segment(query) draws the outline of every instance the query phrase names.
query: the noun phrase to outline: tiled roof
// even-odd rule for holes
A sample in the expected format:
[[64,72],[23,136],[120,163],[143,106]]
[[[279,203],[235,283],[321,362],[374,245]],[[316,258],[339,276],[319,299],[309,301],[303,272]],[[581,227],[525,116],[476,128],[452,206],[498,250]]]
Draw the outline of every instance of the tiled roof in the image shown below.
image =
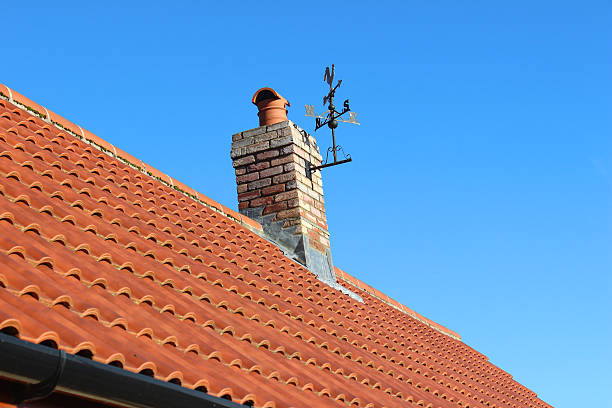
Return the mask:
[[460,340],[457,334],[419,315],[338,269],[339,283],[363,296],[363,304],[327,286],[256,233],[258,225],[151,168],[88,132],[0,84],[0,197],[0,330],[28,341],[49,345],[102,362],[259,407],[324,407],[328,406],[387,407],[423,406],[444,407],[549,407],[532,392]]

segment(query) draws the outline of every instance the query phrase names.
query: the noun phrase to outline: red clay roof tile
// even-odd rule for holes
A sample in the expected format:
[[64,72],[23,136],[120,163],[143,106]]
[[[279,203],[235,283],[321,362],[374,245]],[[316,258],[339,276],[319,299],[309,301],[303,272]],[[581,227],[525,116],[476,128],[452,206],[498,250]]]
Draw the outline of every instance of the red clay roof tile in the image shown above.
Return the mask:
[[422,316],[337,268],[339,282],[364,297],[362,304],[318,281],[313,275],[252,231],[261,230],[261,226],[160,172],[67,120],[48,112],[56,126],[22,109],[47,110],[0,84],[0,93],[21,105],[0,99],[0,330],[31,342],[47,344],[128,370],[260,407],[353,406],[366,407],[420,406],[453,407],[461,406],[548,407],[537,396],[487,361],[486,357],[462,343],[458,334]]

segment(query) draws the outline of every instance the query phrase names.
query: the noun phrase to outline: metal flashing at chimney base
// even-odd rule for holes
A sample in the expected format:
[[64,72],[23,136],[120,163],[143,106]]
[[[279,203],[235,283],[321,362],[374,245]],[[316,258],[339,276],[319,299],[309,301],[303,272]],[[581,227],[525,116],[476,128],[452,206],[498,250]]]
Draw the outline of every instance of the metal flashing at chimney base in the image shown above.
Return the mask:
[[324,254],[311,247],[309,237],[303,234],[295,234],[296,227],[292,227],[285,229],[282,228],[283,222],[274,222],[274,214],[270,214],[265,216],[261,215],[263,208],[251,208],[241,211],[243,215],[255,220],[261,224],[264,232],[264,238],[280,248],[287,257],[303,265],[317,276],[317,278],[331,287],[347,295],[360,302],[364,302],[361,297],[338,283],[330,249]]

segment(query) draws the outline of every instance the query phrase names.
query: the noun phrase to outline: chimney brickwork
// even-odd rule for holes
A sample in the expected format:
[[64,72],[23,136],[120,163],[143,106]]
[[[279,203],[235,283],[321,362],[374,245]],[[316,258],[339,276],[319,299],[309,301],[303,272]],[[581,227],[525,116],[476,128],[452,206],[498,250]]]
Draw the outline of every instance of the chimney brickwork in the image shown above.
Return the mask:
[[236,175],[239,211],[262,224],[266,236],[284,249],[286,253],[315,273],[323,280],[336,282],[331,255],[329,235],[325,213],[321,175],[319,171],[312,173],[310,178],[306,176],[306,167],[308,162],[313,167],[321,164],[322,158],[314,138],[289,120],[262,126],[233,135],[231,155]]

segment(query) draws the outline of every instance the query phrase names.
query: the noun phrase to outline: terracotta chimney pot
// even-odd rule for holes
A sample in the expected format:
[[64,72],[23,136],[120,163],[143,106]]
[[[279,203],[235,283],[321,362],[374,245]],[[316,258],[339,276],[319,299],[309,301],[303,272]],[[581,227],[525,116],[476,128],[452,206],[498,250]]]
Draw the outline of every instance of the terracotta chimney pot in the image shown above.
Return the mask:
[[251,102],[258,107],[259,126],[271,125],[277,123],[282,122],[287,120],[287,111],[286,106],[290,106],[290,103],[273,89],[268,87],[265,87],[258,90],[254,95]]

